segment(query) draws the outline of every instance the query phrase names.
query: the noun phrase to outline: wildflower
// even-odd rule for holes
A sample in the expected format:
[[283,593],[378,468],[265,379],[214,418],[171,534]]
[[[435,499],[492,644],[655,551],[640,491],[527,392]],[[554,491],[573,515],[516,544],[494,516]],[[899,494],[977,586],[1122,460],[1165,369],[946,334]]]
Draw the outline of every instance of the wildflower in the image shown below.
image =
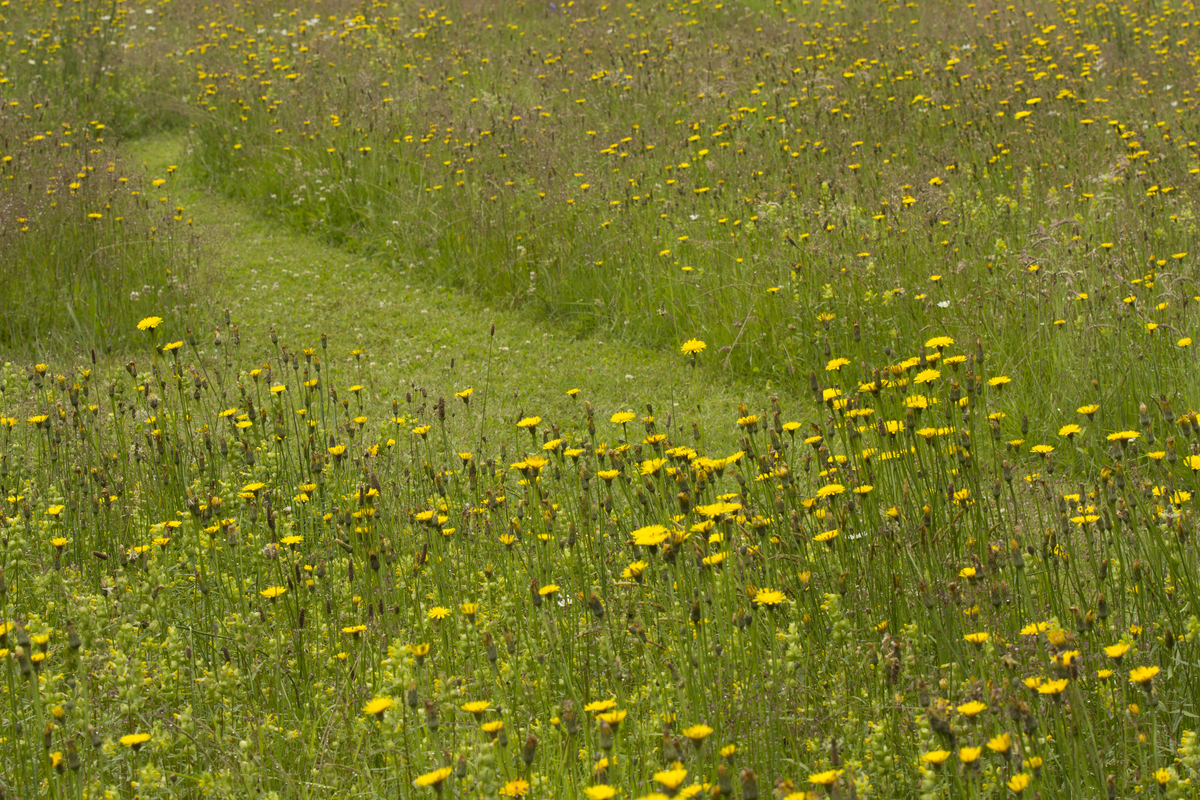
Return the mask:
[[1012,739],[1010,733],[1002,733],[990,739],[987,743],[987,747],[994,752],[1003,755],[1007,755],[1011,749]]
[[122,745],[130,748],[135,751],[139,750],[143,744],[150,740],[150,735],[145,733],[136,733],[123,736],[119,740]]
[[1118,663],[1131,648],[1130,644],[1123,642],[1119,642],[1113,645],[1107,646],[1104,649],[1105,655]]
[[152,331],[160,325],[163,321],[161,317],[155,316],[151,316],[142,319],[137,325],[138,330],[145,331]]
[[829,361],[825,367],[826,371],[840,371],[841,367],[848,365],[851,363],[849,359],[845,358],[836,358]]
[[597,719],[607,724],[615,731],[628,714],[628,710],[613,710],[601,713],[597,715]]
[[1042,695],[1051,696],[1058,696],[1066,689],[1068,682],[1068,678],[1064,678],[1056,680],[1045,681],[1036,687],[1037,692]]
[[452,767],[444,767],[421,775],[414,780],[415,785],[423,787],[432,787],[435,791],[440,792],[442,782],[449,777],[452,771]]
[[968,703],[958,706],[957,711],[967,717],[972,718],[986,710],[988,707],[986,704],[979,701],[969,701]]
[[616,707],[616,702],[615,697],[606,700],[594,701],[584,706],[584,711],[591,713],[598,713],[607,711]]
[[809,783],[820,786],[831,786],[843,772],[845,770],[828,770],[826,771],[810,775],[808,779]]
[[978,758],[982,751],[982,747],[962,747],[959,751],[959,759],[964,764],[973,764]]
[[786,601],[786,597],[783,592],[777,590],[764,588],[757,591],[753,599],[755,605],[761,607],[766,607],[770,608],[781,604]]
[[499,793],[503,796],[513,798],[522,797],[529,792],[530,787],[529,783],[521,778],[507,782],[501,789]]
[[1160,671],[1159,666],[1143,666],[1132,669],[1130,673],[1130,682],[1136,684],[1140,685],[1148,690],[1153,679]]
[[686,769],[680,768],[676,768],[655,773],[654,780],[672,793],[676,791],[685,779],[688,773]]
[[482,715],[490,706],[489,701],[470,701],[461,706],[462,710],[472,714],[478,722]]
[[272,586],[261,591],[260,594],[265,598],[269,600],[274,600],[285,593],[287,591],[287,587],[283,586]]
[[1027,773],[1022,772],[1015,775],[1006,782],[1007,788],[1015,794],[1021,794],[1029,785],[1031,781],[1031,776]]
[[362,712],[364,716],[375,716],[381,720],[385,712],[394,706],[394,702],[391,697],[381,696],[373,699],[365,705]]
[[625,411],[616,413],[610,418],[610,423],[623,425],[635,419],[636,415],[632,412]]
[[634,544],[638,546],[654,547],[660,544],[668,538],[668,533],[666,528],[661,525],[650,525],[638,529],[632,532],[631,536]]
[[683,736],[687,738],[698,748],[700,747],[705,738],[713,733],[713,729],[709,726],[702,724],[698,724],[688,727],[682,731]]
[[535,428],[541,422],[541,418],[536,416],[528,417],[522,419],[516,423],[519,428],[531,429]]
[[941,749],[927,752],[921,755],[920,760],[924,763],[936,766],[943,764],[947,760],[950,755],[949,751]]
[[1064,436],[1069,438],[1080,432],[1081,429],[1079,425],[1075,424],[1068,424],[1060,428],[1058,432],[1058,436]]
[[587,797],[591,800],[611,800],[616,794],[616,790],[611,786],[602,784],[594,786],[585,787],[584,792]]
[[1002,387],[1012,381],[1008,376],[997,376],[988,380],[988,385],[992,387]]
[[681,348],[682,353],[693,356],[701,352],[706,349],[706,343],[700,340],[694,338],[685,342]]

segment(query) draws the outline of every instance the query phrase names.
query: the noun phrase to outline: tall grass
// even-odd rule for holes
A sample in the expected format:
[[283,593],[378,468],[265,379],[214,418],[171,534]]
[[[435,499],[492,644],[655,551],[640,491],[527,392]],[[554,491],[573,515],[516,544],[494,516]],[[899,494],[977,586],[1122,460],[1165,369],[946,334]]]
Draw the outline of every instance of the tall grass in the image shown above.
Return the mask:
[[123,34],[132,10],[130,4],[89,2],[51,8],[33,2],[6,8],[5,21],[16,28],[0,38],[0,151],[0,245],[5,267],[0,284],[0,346],[10,351],[41,354],[67,347],[110,347],[127,344],[129,330],[152,308],[160,312],[185,300],[190,269],[189,238],[183,210],[166,206],[160,187],[169,176],[144,177],[120,161],[115,139],[122,133],[137,134],[154,120],[169,119],[169,111],[154,111],[161,103],[127,94],[159,71],[139,72],[129,60]]
[[[1150,12],[1073,4],[874,4],[780,4],[759,12],[737,3],[580,4],[562,8],[520,3],[490,14],[467,5],[398,13],[378,5],[336,19],[298,14],[260,23],[237,50],[206,32],[195,41],[198,161],[203,174],[235,196],[252,200],[290,224],[350,248],[367,248],[416,265],[423,274],[500,302],[523,305],[571,329],[669,347],[701,334],[731,369],[802,387],[814,361],[852,355],[855,368],[881,366],[907,331],[982,337],[1025,382],[1056,374],[1033,418],[1062,405],[1055,387],[1089,380],[1104,351],[1137,352],[1121,381],[1104,381],[1098,390],[1133,414],[1131,397],[1162,394],[1182,362],[1140,329],[1151,321],[1178,332],[1194,291],[1194,189],[1200,163],[1189,126],[1195,53],[1191,10],[1169,4]],[[217,25],[244,27],[237,13],[225,13]],[[828,332],[817,321],[821,314],[835,315]]]

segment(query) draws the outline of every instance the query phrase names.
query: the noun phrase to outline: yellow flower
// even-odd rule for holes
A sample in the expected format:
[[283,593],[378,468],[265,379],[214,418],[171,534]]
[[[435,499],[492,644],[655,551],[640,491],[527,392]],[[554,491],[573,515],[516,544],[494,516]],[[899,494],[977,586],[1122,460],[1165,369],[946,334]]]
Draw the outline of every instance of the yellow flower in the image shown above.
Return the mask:
[[1107,646],[1103,649],[1106,656],[1119,662],[1122,657],[1130,650],[1130,645],[1123,642],[1119,642],[1113,645]]
[[1059,695],[1066,689],[1068,682],[1068,678],[1063,678],[1058,680],[1046,681],[1037,686],[1037,692],[1042,695]]
[[522,428],[534,428],[541,422],[541,418],[536,416],[523,418],[517,423],[517,427]]
[[285,593],[287,591],[287,587],[283,586],[272,586],[259,592],[265,599],[273,600]]
[[513,798],[521,797],[528,793],[530,786],[528,782],[522,779],[518,779],[507,782],[500,792],[502,796]]
[[145,733],[136,733],[123,736],[119,740],[121,744],[136,751],[145,743],[151,739],[150,735]]
[[699,724],[688,727],[682,731],[683,735],[694,743],[698,744],[714,732],[711,727],[703,724]]
[[1160,669],[1158,666],[1144,666],[1135,668],[1130,672],[1130,682],[1145,686],[1148,686],[1154,677],[1159,673]]
[[660,544],[668,538],[668,533],[666,528],[661,525],[651,525],[636,529],[631,535],[634,545],[652,547]]
[[779,605],[786,601],[786,597],[783,592],[777,590],[764,588],[757,591],[753,599],[754,605],[761,606],[771,607]]
[[935,765],[940,765],[946,761],[950,755],[950,752],[946,750],[934,750],[921,755],[920,760],[924,763]]
[[1111,433],[1106,437],[1108,441],[1116,441],[1124,444],[1140,437],[1140,433],[1136,431],[1128,430]]
[[1006,783],[1007,788],[1015,794],[1021,794],[1025,788],[1027,788],[1031,781],[1031,776],[1027,773],[1018,773],[1008,780]]
[[964,639],[968,642],[979,646],[985,643],[990,638],[990,634],[986,632],[977,632],[964,635]]
[[616,707],[616,702],[615,697],[610,699],[597,701],[585,705],[584,710],[590,713],[597,713],[606,711]]
[[809,775],[808,781],[812,784],[822,786],[828,786],[834,783],[844,770],[829,770],[827,771]]
[[616,794],[616,790],[610,785],[601,785],[591,786],[584,789],[585,795],[591,800],[611,800]]
[[988,707],[986,704],[979,701],[971,701],[957,707],[957,711],[967,717],[973,717],[985,711]]
[[1002,733],[990,739],[987,743],[987,747],[994,752],[1001,754],[1007,754],[1011,747],[1011,735],[1007,733]]
[[372,699],[364,707],[362,713],[366,716],[375,715],[382,719],[382,715],[394,705],[394,701],[390,697],[383,696]]
[[982,751],[982,747],[962,747],[959,751],[959,758],[962,763],[967,764],[971,764],[977,760]]
[[137,326],[138,330],[144,331],[153,330],[163,322],[162,318],[157,316],[150,316],[152,317],[147,317],[138,322]]
[[655,781],[670,791],[675,791],[682,783],[685,779],[688,773],[686,769],[680,768],[657,772],[654,776]]
[[441,783],[451,775],[452,767],[445,767],[423,774],[416,778],[414,782],[417,786],[439,788]]
[[706,343],[697,339],[690,339],[683,344],[681,348],[682,353],[690,355],[694,355],[699,353],[706,349]]
[[461,706],[462,710],[466,711],[474,715],[477,719],[489,708],[490,704],[488,701],[470,701]]
[[628,714],[628,710],[612,710],[597,715],[597,719],[607,723],[615,729],[621,724]]

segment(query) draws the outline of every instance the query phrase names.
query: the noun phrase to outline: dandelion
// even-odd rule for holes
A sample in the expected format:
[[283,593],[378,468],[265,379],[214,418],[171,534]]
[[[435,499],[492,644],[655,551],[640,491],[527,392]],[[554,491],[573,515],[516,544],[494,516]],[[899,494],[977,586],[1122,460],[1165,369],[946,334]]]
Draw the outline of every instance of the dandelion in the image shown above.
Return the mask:
[[272,586],[260,591],[260,594],[265,598],[269,600],[274,600],[285,593],[287,591],[287,587],[283,586]]
[[362,712],[364,716],[376,716],[376,718],[381,720],[385,712],[394,706],[394,702],[391,697],[381,696],[373,699],[365,705]]
[[152,331],[158,327],[163,321],[161,317],[155,316],[151,316],[142,319],[137,325],[138,330],[143,331]]
[[1159,666],[1144,666],[1134,668],[1130,673],[1129,679],[1131,683],[1139,685],[1148,691],[1154,677],[1156,677],[1160,671]]
[[843,774],[844,770],[835,769],[809,775],[808,782],[814,785],[827,787],[831,785]]
[[501,789],[500,795],[511,798],[517,798],[522,797],[527,794],[530,788],[530,784],[526,781],[522,779],[518,779],[507,782]]
[[1027,773],[1022,772],[1015,775],[1006,782],[1007,788],[1015,794],[1020,795],[1029,785],[1031,781],[1031,776]]
[[698,750],[706,738],[714,732],[711,727],[703,724],[697,724],[684,729],[682,732],[683,736],[690,740]]
[[584,794],[591,800],[611,800],[616,794],[616,790],[611,786],[603,784],[584,788]]
[[665,541],[668,537],[668,531],[663,525],[649,525],[638,529],[632,532],[631,537],[635,545],[647,547],[655,547]]
[[669,793],[674,794],[682,784],[688,773],[687,769],[679,768],[656,772],[654,776],[654,781],[664,787]]
[[786,602],[786,597],[783,592],[777,590],[764,588],[757,591],[753,599],[753,603],[759,607],[763,607],[772,608]]
[[694,356],[705,350],[707,346],[705,342],[694,338],[685,342],[681,348],[682,353]]
[[119,740],[122,745],[131,749],[135,752],[141,748],[144,744],[150,740],[150,735],[145,733],[136,733],[123,736]]
[[1129,644],[1124,642],[1118,642],[1116,644],[1104,647],[1105,655],[1119,664],[1124,655],[1132,648]]
[[961,747],[958,754],[960,760],[963,764],[970,765],[977,761],[982,751],[982,747]]
[[949,750],[943,750],[939,749],[924,753],[920,757],[921,762],[935,766],[939,766],[945,762],[951,754]]
[[449,777],[452,772],[452,767],[443,767],[436,770],[418,776],[414,781],[415,785],[422,787],[432,787],[436,792],[440,792],[442,783]]
[[987,747],[994,752],[1007,756],[1010,751],[1012,742],[1012,736],[1008,733],[1002,733],[990,739],[987,743]]
[[957,711],[961,714],[969,718],[973,718],[989,708],[986,704],[979,701],[971,701],[957,707]]

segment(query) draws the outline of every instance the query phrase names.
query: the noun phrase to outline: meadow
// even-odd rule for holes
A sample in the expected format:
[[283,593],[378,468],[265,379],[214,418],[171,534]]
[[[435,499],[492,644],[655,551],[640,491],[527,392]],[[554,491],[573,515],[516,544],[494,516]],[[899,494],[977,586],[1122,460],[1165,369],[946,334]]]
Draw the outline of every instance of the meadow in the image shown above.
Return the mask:
[[721,799],[1200,796],[1200,593],[1193,495],[1200,489],[1200,382],[1195,367],[1200,14],[1190,2],[614,2],[417,4],[174,0],[12,0],[0,5],[0,608],[0,798],[300,797]]

